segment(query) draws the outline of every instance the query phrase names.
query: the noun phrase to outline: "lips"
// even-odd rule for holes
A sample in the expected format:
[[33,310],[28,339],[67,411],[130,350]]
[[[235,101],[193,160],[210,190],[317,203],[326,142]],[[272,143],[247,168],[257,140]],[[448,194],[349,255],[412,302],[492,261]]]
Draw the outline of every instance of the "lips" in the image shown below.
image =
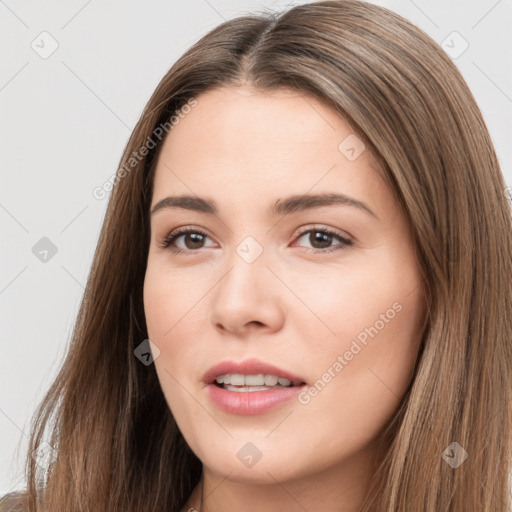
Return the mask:
[[290,372],[268,363],[253,358],[241,362],[229,361],[223,361],[210,368],[203,376],[203,382],[208,385],[214,383],[215,379],[220,375],[227,374],[236,374],[253,375],[258,374],[273,375],[288,379],[295,385],[300,385],[305,383],[305,379]]

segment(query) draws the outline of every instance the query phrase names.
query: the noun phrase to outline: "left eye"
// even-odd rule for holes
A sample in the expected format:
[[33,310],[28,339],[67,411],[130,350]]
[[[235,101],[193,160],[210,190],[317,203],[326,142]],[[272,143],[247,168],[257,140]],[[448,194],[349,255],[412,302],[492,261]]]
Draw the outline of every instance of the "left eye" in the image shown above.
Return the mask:
[[[316,228],[301,232],[299,240],[308,234],[308,241],[314,246],[310,250],[314,252],[333,252],[331,251],[342,249],[352,244],[351,240],[343,237],[334,231],[326,228]],[[329,247],[333,240],[334,239],[338,239],[341,243],[339,247]],[[314,244],[320,244],[320,247],[315,247]]]
[[[335,231],[327,228],[311,228],[301,232],[297,235],[299,240],[309,234],[308,241],[314,246],[311,248],[307,248],[310,252],[319,253],[325,253],[342,249],[348,246],[352,245],[352,241],[342,236]],[[207,234],[197,229],[186,228],[176,230],[167,236],[163,241],[161,245],[165,248],[169,248],[174,254],[192,253],[199,249],[203,248],[205,239],[210,237]],[[174,243],[184,236],[185,247],[176,247],[171,245]],[[330,247],[333,239],[337,239],[341,242],[338,247]],[[314,244],[320,244],[320,247],[315,247]]]

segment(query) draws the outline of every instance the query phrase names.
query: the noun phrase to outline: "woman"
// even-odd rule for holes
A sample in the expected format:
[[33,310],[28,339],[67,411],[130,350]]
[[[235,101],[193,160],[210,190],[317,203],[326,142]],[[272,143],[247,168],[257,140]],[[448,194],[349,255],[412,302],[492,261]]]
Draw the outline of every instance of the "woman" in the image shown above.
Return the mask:
[[357,1],[324,1],[295,7],[278,15],[245,16],[226,22],[205,36],[180,58],[158,85],[134,130],[121,159],[67,359],[36,414],[27,463],[28,491],[15,499],[22,510],[181,511],[253,510],[394,511],[508,511],[511,415],[512,247],[511,218],[502,175],[483,117],[459,72],[440,47],[414,25],[384,8]]

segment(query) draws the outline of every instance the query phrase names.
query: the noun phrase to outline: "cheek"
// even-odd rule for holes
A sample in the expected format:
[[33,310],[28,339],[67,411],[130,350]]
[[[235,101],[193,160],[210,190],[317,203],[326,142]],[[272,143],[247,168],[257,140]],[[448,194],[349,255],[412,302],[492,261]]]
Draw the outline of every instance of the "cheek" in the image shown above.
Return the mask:
[[[385,273],[377,271],[341,276],[336,280],[326,280],[327,286],[323,286],[323,294],[316,295],[315,311],[322,322],[303,322],[302,336],[310,340],[314,340],[307,353],[313,372],[314,383],[303,397],[304,414],[312,423],[311,428],[320,429],[327,437],[337,425],[345,425],[361,443],[368,442],[375,437],[396,410],[410,382],[421,339],[421,329],[424,317],[424,302],[418,282],[418,274],[413,267],[394,268],[388,266]],[[324,414],[329,410],[329,418],[322,423],[314,420]],[[319,332],[326,333],[322,338],[317,337]]]
[[175,335],[175,331],[184,323],[189,328],[198,323],[191,323],[201,306],[201,299],[205,294],[207,290],[206,284],[200,279],[190,279],[190,274],[185,271],[171,270],[162,262],[150,258],[146,272],[143,291],[144,310],[148,329],[148,335],[153,336],[155,343],[159,340],[165,346]]
[[[200,416],[201,412],[196,406],[195,400],[191,402],[189,393],[193,394],[197,391],[191,383],[194,378],[195,361],[200,360],[200,332],[204,332],[204,313],[200,313],[200,291],[178,277],[172,277],[169,272],[155,266],[148,265],[143,289],[144,307],[149,339],[159,347],[160,354],[154,361],[155,368],[162,391],[169,407],[184,433],[189,433],[193,431],[194,418]],[[195,345],[192,340],[199,340]]]
[[206,295],[211,285],[203,279],[190,279],[190,274],[178,270],[171,271],[163,264],[149,260],[144,282],[143,295],[144,309],[149,338],[160,348],[160,355],[155,361],[156,367],[163,379],[162,386],[165,390],[167,386],[174,387],[175,383],[171,377],[162,373],[164,369],[181,381],[193,377],[189,369],[194,369],[194,363],[198,358],[202,347],[201,334],[205,332],[207,314],[205,310],[206,304]]
[[171,283],[167,273],[149,261],[146,273],[143,292],[144,309],[149,339],[159,348],[160,352],[154,363],[162,389],[166,398],[174,394],[169,392],[174,389],[175,381],[171,376],[175,376],[174,362],[183,360],[186,356],[187,343],[175,343],[171,349],[170,342],[174,339],[176,331],[180,326],[180,319],[184,313],[182,309],[183,303],[179,299],[182,293],[187,292],[175,284]]

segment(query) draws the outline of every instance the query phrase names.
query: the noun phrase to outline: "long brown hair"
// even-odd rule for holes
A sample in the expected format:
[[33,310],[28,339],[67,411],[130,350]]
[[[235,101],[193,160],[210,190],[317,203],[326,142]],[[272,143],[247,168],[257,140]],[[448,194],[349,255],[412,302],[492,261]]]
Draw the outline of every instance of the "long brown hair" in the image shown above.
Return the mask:
[[[511,213],[505,192],[506,187],[486,125],[472,95],[456,66],[436,43],[413,24],[387,9],[355,0],[331,0],[297,6],[285,12],[248,15],[225,22],[204,36],[174,64],[153,93],[125,148],[110,199],[67,356],[60,372],[34,415],[27,464],[27,489],[19,502],[26,511],[179,511],[200,479],[201,463],[185,442],[163,397],[153,364],[145,367],[134,355],[134,350],[147,336],[141,296],[149,246],[149,210],[155,164],[162,142],[153,133],[194,97],[200,105],[200,93],[218,86],[234,86],[247,83],[262,91],[286,87],[320,99],[342,115],[375,156],[412,227],[428,300],[428,319],[412,382],[387,430],[390,441],[361,510],[376,512],[465,512],[469,510],[501,512],[508,510],[511,444],[512,322],[512,246]],[[56,450],[56,459],[45,471],[31,455],[44,442]],[[458,467],[449,463],[455,452],[469,455]],[[157,143],[140,157],[150,137]]]

